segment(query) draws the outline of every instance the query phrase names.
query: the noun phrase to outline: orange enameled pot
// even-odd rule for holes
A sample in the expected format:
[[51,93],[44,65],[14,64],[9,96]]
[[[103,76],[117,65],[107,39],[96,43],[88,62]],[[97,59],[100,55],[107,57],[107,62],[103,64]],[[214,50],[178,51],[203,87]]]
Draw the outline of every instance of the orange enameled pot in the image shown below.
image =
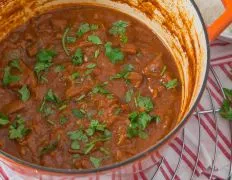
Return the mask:
[[149,170],[154,166],[154,162],[150,161],[150,156],[166,146],[164,145],[180,130],[187,121],[192,113],[201,97],[206,84],[209,66],[209,42],[216,38],[232,21],[232,3],[228,0],[223,1],[226,11],[218,20],[207,29],[204,24],[203,20],[198,9],[192,0],[180,0],[176,1],[170,0],[0,0],[0,40],[4,38],[8,33],[34,16],[41,13],[61,6],[64,4],[71,4],[78,7],[78,3],[105,6],[109,8],[116,9],[136,18],[143,22],[153,30],[171,52],[175,60],[181,76],[182,86],[182,98],[181,111],[176,125],[171,132],[156,144],[145,151],[125,161],[96,169],[82,170],[73,170],[49,168],[36,165],[16,158],[0,150],[0,164],[7,168],[9,172],[15,173],[15,175],[24,179],[67,179],[99,177],[107,178],[118,177],[129,179],[134,176],[134,167],[139,163],[143,164],[141,171]]

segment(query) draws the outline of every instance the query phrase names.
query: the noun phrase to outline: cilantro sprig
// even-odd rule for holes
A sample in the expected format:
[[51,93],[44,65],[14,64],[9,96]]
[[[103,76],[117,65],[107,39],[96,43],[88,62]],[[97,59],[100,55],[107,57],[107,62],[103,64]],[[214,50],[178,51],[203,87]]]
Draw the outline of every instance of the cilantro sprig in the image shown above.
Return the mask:
[[19,90],[18,91],[21,97],[21,100],[24,102],[28,101],[30,98],[30,94],[31,96],[30,91],[31,90],[29,90],[27,85],[25,85]]
[[17,116],[15,120],[9,128],[9,138],[12,139],[21,139],[27,135],[32,131],[25,126],[25,121],[21,116]]
[[121,42],[126,43],[128,42],[128,39],[126,35],[126,29],[129,25],[129,23],[125,21],[120,20],[118,21],[114,23],[113,23],[112,27],[109,31],[110,34],[115,36],[119,36],[121,41]]
[[224,118],[230,121],[232,121],[232,90],[225,88],[223,90],[225,94],[226,98],[223,102],[223,103],[220,110],[220,115]]
[[122,51],[118,48],[114,48],[113,49],[112,44],[111,42],[107,42],[105,45],[105,54],[113,64],[116,64],[122,62],[124,59],[124,55]]
[[38,78],[41,79],[41,73],[49,69],[49,67],[51,67],[53,63],[52,62],[53,58],[58,54],[53,50],[45,49],[40,50],[37,54],[36,57],[36,59],[37,61],[34,67],[34,71],[36,72]]
[[127,130],[127,136],[130,138],[136,137],[138,136],[143,139],[147,138],[147,136],[145,132],[145,130],[152,121],[158,122],[160,118],[159,116],[152,116],[150,115],[146,112],[140,112],[142,113],[136,112],[132,112],[129,116],[130,123]]

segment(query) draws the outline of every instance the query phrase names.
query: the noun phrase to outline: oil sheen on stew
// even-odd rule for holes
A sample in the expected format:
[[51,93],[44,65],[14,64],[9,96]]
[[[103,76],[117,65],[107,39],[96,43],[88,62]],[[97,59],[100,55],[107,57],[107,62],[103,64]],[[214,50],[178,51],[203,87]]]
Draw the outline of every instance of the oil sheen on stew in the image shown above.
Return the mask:
[[74,7],[68,6],[46,13],[34,18],[11,33],[0,44],[0,76],[1,80],[0,91],[0,148],[4,151],[23,160],[47,167],[81,169],[96,168],[125,160],[145,150],[155,144],[167,134],[175,125],[180,108],[181,98],[181,86],[178,72],[171,54],[149,28],[135,19],[124,14],[107,8],[90,6],[80,6]]

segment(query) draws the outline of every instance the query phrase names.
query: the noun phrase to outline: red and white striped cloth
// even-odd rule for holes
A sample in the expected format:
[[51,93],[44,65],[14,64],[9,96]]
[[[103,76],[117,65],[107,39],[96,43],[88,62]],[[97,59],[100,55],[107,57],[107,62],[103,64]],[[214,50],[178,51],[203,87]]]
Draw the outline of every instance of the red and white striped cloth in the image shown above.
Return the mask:
[[[157,152],[158,156],[153,156],[145,162],[142,162],[132,166],[133,172],[140,172],[121,179],[133,179],[137,180],[139,179],[150,180],[156,170],[155,168],[143,171],[147,165],[157,163],[163,157],[164,157],[162,165],[155,178],[159,180],[168,180],[172,178],[176,169],[181,152],[183,140],[182,133],[180,133],[176,138],[172,140],[168,146],[161,152]],[[201,150],[195,174],[194,179],[201,179],[199,180],[209,179],[215,150],[216,132],[216,122],[213,114],[201,115]],[[231,135],[229,121],[223,120],[217,113],[218,123],[218,136],[217,151],[215,159],[215,167],[212,179],[224,179],[229,176],[230,166],[230,161],[232,161],[231,148],[232,150]],[[190,179],[194,168],[197,156],[198,139],[199,135],[198,131],[199,123],[197,117],[193,115],[189,122],[185,125],[185,144],[183,156],[175,179],[182,180]],[[211,44],[211,63],[218,75],[222,83],[223,87],[232,88],[232,75],[231,71],[232,63],[232,44],[231,44],[218,40]],[[33,177],[25,176],[25,174],[20,174],[11,169],[2,162],[0,162],[0,179],[11,179],[15,180],[28,179],[32,180],[43,179],[50,179],[47,177],[43,178],[43,176]],[[223,100],[223,97],[217,84],[215,79],[211,73],[208,79],[208,87],[212,95],[214,104],[216,109],[220,108]],[[212,109],[209,98],[209,94],[205,93],[198,107],[199,111]],[[118,179],[114,173],[103,177],[94,177],[90,179]],[[57,176],[51,179],[60,179]],[[128,171],[125,169],[121,169],[121,171]]]

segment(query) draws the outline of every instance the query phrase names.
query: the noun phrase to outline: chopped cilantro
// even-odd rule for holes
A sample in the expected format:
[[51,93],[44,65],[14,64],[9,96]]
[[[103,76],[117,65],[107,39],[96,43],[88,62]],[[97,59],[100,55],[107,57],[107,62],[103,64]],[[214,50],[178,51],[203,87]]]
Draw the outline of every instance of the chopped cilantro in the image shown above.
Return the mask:
[[24,102],[28,101],[30,97],[30,92],[27,86],[28,85],[24,85],[18,92],[19,92],[21,96],[21,100]]
[[78,48],[75,53],[73,57],[72,55],[72,63],[75,65],[79,65],[83,64],[83,53],[81,49],[79,48]]
[[93,71],[93,69],[87,69],[84,73],[85,77],[86,76],[90,75]]
[[134,66],[130,64],[128,64],[124,66],[122,71],[121,72],[114,75],[110,77],[111,80],[116,79],[122,79],[120,78],[127,80],[130,72],[132,72],[134,70]]
[[71,147],[74,151],[75,150],[79,150],[80,149],[80,145],[78,141],[77,140],[74,140],[73,142],[72,140]]
[[90,35],[89,37],[88,35],[88,41],[94,43],[92,44],[101,45],[102,43],[102,42],[100,38],[98,36],[94,35]]
[[131,89],[127,91],[125,97],[125,99],[127,103],[131,102],[134,92],[133,89]]
[[220,111],[220,115],[224,118],[228,120],[232,121],[232,113],[231,102],[227,99],[225,100],[224,101],[221,107]]
[[46,154],[48,154],[55,150],[58,146],[58,141],[57,140],[53,142],[42,148],[41,149],[39,154],[41,155],[39,156],[42,156]]
[[121,42],[126,43],[127,43],[128,39],[126,35],[126,28],[128,27],[129,23],[125,21],[120,20],[118,21],[114,23],[113,23],[112,27],[109,31],[110,34],[115,36],[119,36],[121,41]]
[[119,63],[123,61],[124,57],[124,55],[122,51],[118,48],[114,48],[113,49],[112,44],[111,42],[107,42],[105,45],[105,54],[113,64]]
[[110,153],[106,148],[102,147],[100,147],[100,151],[106,155],[109,155]]
[[81,37],[86,33],[90,31],[93,31],[98,29],[99,28],[98,25],[95,24],[91,24],[91,25],[87,23],[82,23],[79,28],[76,34],[77,34],[78,37]]
[[60,120],[59,120],[61,125],[64,125],[68,120],[68,118],[67,117],[63,115],[64,116],[61,116]]
[[95,143],[90,143],[86,144],[86,145],[84,149],[84,154],[89,154],[94,147],[95,145]]
[[101,158],[98,158],[90,156],[90,160],[93,166],[96,168],[100,167],[102,160]]
[[227,99],[232,103],[232,90],[225,88],[223,88],[223,90]]
[[2,113],[0,113],[0,125],[3,126],[8,124],[9,122],[9,118],[5,115]]
[[164,76],[165,72],[166,74],[167,66],[164,66],[162,70],[160,75],[163,76]]
[[72,109],[72,113],[76,118],[81,119],[86,115],[84,114],[83,111],[76,109]]
[[9,63],[10,67],[11,67],[18,69],[21,73],[22,71],[22,70],[20,66],[20,63],[18,59],[14,59],[16,60],[13,60]]
[[11,75],[10,70],[11,72],[11,67],[7,66],[8,67],[4,68],[3,83],[3,85],[7,86],[8,85],[12,83],[14,83],[20,81],[20,77],[19,76]]
[[58,98],[58,96],[53,92],[52,88],[51,90],[50,88],[45,96],[45,100],[48,101],[58,104],[62,101]]
[[95,94],[99,93],[100,94],[106,94],[106,95],[111,93],[109,91],[105,89],[105,84],[101,84],[103,85],[97,85],[97,86],[93,88],[92,92]]
[[100,54],[100,50],[98,49],[97,49],[94,54],[94,58],[98,58],[99,54]]
[[138,107],[139,107],[148,112],[150,112],[154,107],[153,103],[150,97],[144,97],[140,95],[137,97],[137,103]]
[[80,73],[76,72],[74,72],[73,74],[72,72],[71,79],[74,80],[80,77]]
[[132,112],[129,116],[130,124],[128,127],[127,132],[127,136],[130,138],[138,136],[141,138],[143,138],[147,137],[146,133],[144,131],[152,121],[153,121],[157,122],[160,119],[159,116],[152,116],[145,112],[140,113],[136,112]]
[[90,124],[88,129],[86,131],[87,135],[90,136],[95,135],[93,134],[97,131],[101,131],[104,132],[104,131],[106,127],[106,125],[105,124],[101,124],[100,122],[96,120],[92,120]]
[[12,139],[21,139],[25,136],[29,134],[31,130],[25,127],[25,121],[22,117],[21,119],[21,116],[17,116],[15,120],[11,126],[10,124],[9,131],[9,138]]
[[61,65],[57,65],[55,68],[55,72],[57,73],[61,72],[65,70],[65,66]]
[[73,141],[76,140],[84,142],[88,142],[88,138],[84,133],[82,130],[75,130],[77,131],[72,131],[67,133],[71,141],[72,139]]
[[57,55],[55,51],[46,49],[42,49],[44,50],[40,50],[37,54],[36,57],[37,61],[35,65],[34,70],[39,78],[41,77],[40,74],[42,72],[46,70],[52,65],[52,61],[55,56]]
[[87,64],[86,68],[91,69],[95,68],[97,65],[94,63],[92,63],[88,65]]
[[164,84],[164,86],[168,89],[172,89],[176,88],[178,84],[178,80],[176,79],[170,81],[169,82]]
[[80,101],[84,99],[86,96],[84,93],[83,95],[82,95],[76,99],[76,101]]

